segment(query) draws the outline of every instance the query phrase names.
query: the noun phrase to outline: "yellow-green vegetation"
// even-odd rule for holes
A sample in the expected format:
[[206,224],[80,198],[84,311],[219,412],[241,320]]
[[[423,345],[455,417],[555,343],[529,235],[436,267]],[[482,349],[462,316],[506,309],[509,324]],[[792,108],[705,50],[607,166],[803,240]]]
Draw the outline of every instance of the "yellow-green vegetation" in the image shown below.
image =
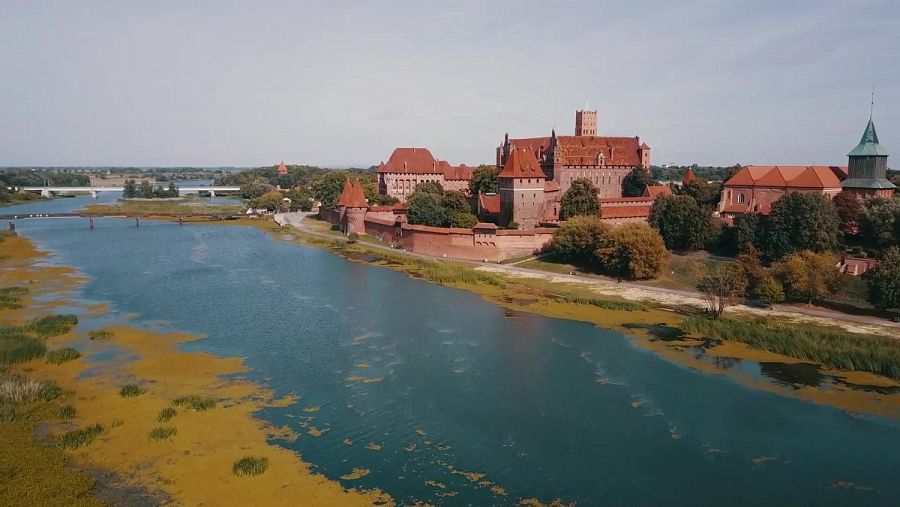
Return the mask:
[[27,322],[23,329],[26,332],[35,334],[42,338],[62,335],[68,332],[78,324],[78,320],[77,316],[69,314],[64,314],[60,315],[51,315],[33,319]]
[[0,309],[17,309],[22,307],[21,302],[21,297],[28,293],[27,288],[16,286],[11,287],[4,287],[0,288]]
[[60,447],[67,449],[75,449],[89,445],[105,431],[101,424],[95,424],[67,432],[58,437],[57,442]]
[[257,476],[265,472],[268,467],[268,458],[263,457],[245,456],[235,462],[232,470],[234,475],[241,477]]
[[75,407],[70,404],[66,404],[61,406],[60,405],[57,415],[59,419],[67,420],[75,417],[76,411]]
[[177,398],[172,402],[175,406],[199,412],[211,410],[216,407],[216,400],[208,397],[204,397],[193,395],[189,396],[185,396]]
[[177,433],[177,429],[173,427],[166,427],[160,426],[153,429],[149,432],[148,437],[149,441],[153,442],[157,442],[165,440],[169,440],[173,438]]
[[112,337],[112,333],[108,331],[102,330],[93,330],[88,333],[90,340],[104,340],[108,339]]
[[78,351],[70,347],[54,350],[47,353],[46,358],[47,362],[57,365],[77,359],[82,356]]
[[87,214],[147,213],[196,214],[212,214],[231,215],[241,213],[242,205],[232,205],[210,204],[206,199],[195,197],[186,197],[180,200],[166,201],[121,201],[116,204],[94,204],[84,207],[80,211]]
[[869,372],[900,380],[900,347],[894,338],[856,334],[837,329],[806,324],[801,326],[760,319],[740,319],[728,318],[712,319],[701,316],[687,318],[683,326],[686,331],[714,338],[745,343],[752,347],[841,369]]
[[121,388],[119,394],[123,397],[136,397],[143,394],[147,391],[136,384],[127,384]]
[[157,417],[157,421],[163,423],[168,422],[176,416],[178,412],[174,408],[170,407],[166,407],[160,411]]
[[47,352],[43,340],[32,337],[24,333],[21,328],[9,326],[0,326],[0,365],[14,364],[24,362],[41,357]]

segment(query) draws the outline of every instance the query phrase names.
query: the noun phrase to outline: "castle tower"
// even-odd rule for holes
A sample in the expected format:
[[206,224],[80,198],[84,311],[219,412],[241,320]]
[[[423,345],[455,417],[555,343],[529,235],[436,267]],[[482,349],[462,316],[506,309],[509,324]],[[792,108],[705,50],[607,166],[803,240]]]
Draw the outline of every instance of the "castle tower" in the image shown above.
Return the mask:
[[848,163],[849,175],[847,179],[842,182],[842,190],[856,194],[860,199],[875,196],[890,198],[893,194],[896,186],[886,179],[886,174],[888,153],[879,143],[871,116],[859,144],[848,154]]
[[575,136],[593,136],[597,135],[597,110],[590,111],[592,110],[576,110],[575,132]]
[[358,178],[351,183],[349,195],[345,203],[345,211],[343,224],[344,226],[344,232],[348,234],[355,232],[359,234],[365,234],[365,216],[368,211],[368,204],[365,197],[364,190]]
[[500,225],[506,226],[513,221],[522,229],[531,229],[538,225],[540,221],[544,204],[545,175],[533,153],[525,148],[511,148],[506,165],[498,176],[500,200]]
[[288,174],[288,170],[282,159],[277,169],[277,174],[280,176],[284,176]]

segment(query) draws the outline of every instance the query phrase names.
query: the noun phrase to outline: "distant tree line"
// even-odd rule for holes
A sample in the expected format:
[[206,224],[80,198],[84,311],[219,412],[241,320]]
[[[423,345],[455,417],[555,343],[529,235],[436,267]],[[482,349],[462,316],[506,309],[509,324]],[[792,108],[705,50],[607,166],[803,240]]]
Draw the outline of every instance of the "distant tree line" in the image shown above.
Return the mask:
[[63,172],[48,170],[7,169],[0,172],[0,186],[4,187],[43,186],[48,181],[50,185],[57,186],[88,186],[90,182],[88,174]]
[[125,180],[123,188],[123,198],[141,198],[145,199],[164,198],[175,198],[179,196],[179,192],[176,184],[173,180],[166,189],[161,186],[154,186],[145,180],[138,184],[133,179]]

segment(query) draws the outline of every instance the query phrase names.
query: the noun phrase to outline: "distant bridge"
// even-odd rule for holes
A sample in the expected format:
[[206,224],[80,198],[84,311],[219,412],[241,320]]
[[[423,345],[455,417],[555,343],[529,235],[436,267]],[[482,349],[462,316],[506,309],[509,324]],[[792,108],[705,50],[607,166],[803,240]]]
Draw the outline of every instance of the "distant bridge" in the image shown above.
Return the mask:
[[[100,192],[124,192],[124,187],[106,186],[73,187],[53,186],[42,186],[40,187],[19,187],[17,190],[29,192],[38,192],[44,197],[50,197],[55,194],[64,193],[85,193],[90,194],[93,198],[97,198]],[[240,186],[197,186],[193,187],[178,187],[179,195],[193,194],[197,194],[201,192],[208,192],[213,198],[217,194],[229,194],[239,192]],[[16,190],[16,188],[11,187],[10,190]]]
[[155,212],[119,212],[101,213],[79,212],[67,212],[65,213],[34,213],[0,214],[0,220],[8,220],[8,227],[10,231],[15,231],[15,220],[53,219],[68,219],[87,218],[90,228],[94,228],[94,219],[103,217],[114,218],[134,218],[136,226],[140,227],[140,219],[145,218],[174,218],[181,224],[183,220],[197,217],[218,220],[228,220],[249,217],[257,218],[259,214],[225,213],[177,213]]

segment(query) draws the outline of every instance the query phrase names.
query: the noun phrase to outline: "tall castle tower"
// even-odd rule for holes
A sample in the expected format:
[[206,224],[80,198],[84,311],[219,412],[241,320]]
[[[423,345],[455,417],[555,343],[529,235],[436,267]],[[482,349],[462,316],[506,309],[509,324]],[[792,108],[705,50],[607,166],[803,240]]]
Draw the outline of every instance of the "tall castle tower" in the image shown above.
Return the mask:
[[575,136],[597,136],[597,110],[587,110],[585,109],[576,111],[575,130]]
[[891,197],[896,187],[886,179],[886,175],[888,152],[879,144],[873,121],[870,118],[860,142],[848,155],[848,165],[849,177],[841,183],[844,191],[851,192],[862,199],[873,196]]

